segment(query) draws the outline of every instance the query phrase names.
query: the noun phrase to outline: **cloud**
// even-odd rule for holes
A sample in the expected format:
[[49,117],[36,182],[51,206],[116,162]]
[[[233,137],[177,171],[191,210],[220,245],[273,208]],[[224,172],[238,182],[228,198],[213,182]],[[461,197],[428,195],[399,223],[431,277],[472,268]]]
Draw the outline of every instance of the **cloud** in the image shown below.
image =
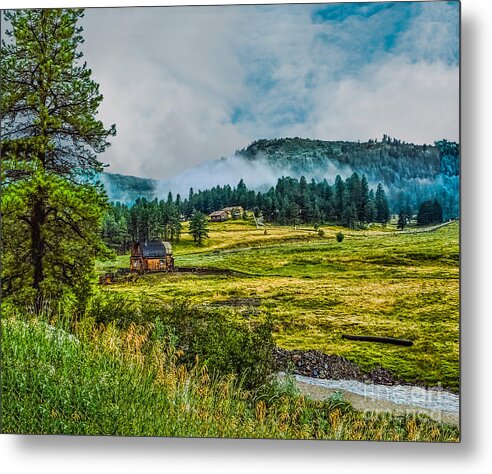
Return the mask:
[[111,164],[111,171],[155,177],[166,177],[202,161],[228,154],[238,145],[251,140],[230,124],[230,116],[233,105],[242,94],[241,68],[228,37],[228,29],[224,26],[233,23],[236,13],[231,11],[219,17],[209,9],[159,8],[155,9],[101,9],[87,11],[85,21],[85,58],[93,69],[95,80],[99,82],[105,98],[99,115],[105,123],[116,122],[118,133],[113,145],[104,155],[104,160]]
[[226,156],[257,138],[296,136],[325,139],[362,140],[387,134],[408,141],[428,143],[441,138],[458,140],[458,8],[456,2],[393,2],[378,4],[288,5],[208,7],[96,9],[86,11],[84,49],[86,58],[105,97],[100,116],[107,124],[116,122],[118,133],[113,145],[101,159],[111,164],[110,171],[167,179],[204,162]]
[[457,68],[441,63],[430,64],[425,62],[413,63],[398,57],[381,65],[365,67],[358,78],[347,78],[333,85],[336,93],[319,92],[319,106],[310,125],[318,136],[328,139],[366,139],[381,137],[382,133],[410,142],[431,144],[436,140],[442,138],[458,139],[459,131],[458,83],[459,77]]
[[456,66],[459,58],[459,2],[422,2],[419,6],[419,11],[407,29],[401,33],[394,50],[395,54],[402,54],[414,61],[441,62]]

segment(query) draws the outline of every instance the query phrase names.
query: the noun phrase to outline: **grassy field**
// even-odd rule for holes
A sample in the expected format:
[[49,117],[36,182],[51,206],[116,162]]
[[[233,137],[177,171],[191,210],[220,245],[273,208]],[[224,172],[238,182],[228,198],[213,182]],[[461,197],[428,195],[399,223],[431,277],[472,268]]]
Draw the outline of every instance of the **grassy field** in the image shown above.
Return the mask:
[[[459,225],[455,222],[430,232],[397,232],[394,226],[374,226],[364,232],[324,226],[325,236],[320,236],[311,229],[294,229],[286,227],[267,227],[267,233],[262,229],[257,230],[250,220],[210,224],[210,237],[204,247],[195,247],[189,235],[184,235],[180,243],[173,247],[177,267],[201,267],[232,270],[227,274],[148,274],[133,283],[123,283],[107,286],[104,291],[121,292],[137,299],[143,293],[156,305],[173,302],[177,297],[199,305],[228,304],[234,307],[238,318],[262,319],[268,317],[273,321],[275,341],[279,346],[290,349],[318,349],[326,353],[344,356],[366,369],[380,366],[390,370],[405,381],[422,383],[432,386],[440,384],[456,391],[459,387]],[[415,343],[412,347],[404,347],[347,341],[340,338],[343,333],[387,336],[409,339]],[[116,261],[98,264],[97,271],[102,272],[129,265],[128,256],[120,256]],[[243,306],[243,298],[255,298],[255,307]],[[337,242],[335,236],[341,230],[345,236],[344,242]]]

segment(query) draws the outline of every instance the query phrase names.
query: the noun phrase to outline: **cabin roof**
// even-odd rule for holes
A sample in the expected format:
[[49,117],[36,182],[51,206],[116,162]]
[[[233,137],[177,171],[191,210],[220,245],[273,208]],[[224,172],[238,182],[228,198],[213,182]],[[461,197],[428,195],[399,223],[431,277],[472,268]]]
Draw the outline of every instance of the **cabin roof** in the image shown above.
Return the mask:
[[221,210],[223,211],[227,211],[230,212],[236,210],[240,211],[243,210],[242,206],[234,206],[230,207],[225,207]]
[[143,257],[152,257],[156,258],[160,257],[164,257],[167,255],[172,255],[172,248],[170,243],[159,240],[150,240],[152,241],[141,242],[137,242],[136,246],[140,248]]
[[209,214],[209,217],[218,217],[224,214],[227,214],[227,211],[223,210],[219,210],[221,211],[215,211]]

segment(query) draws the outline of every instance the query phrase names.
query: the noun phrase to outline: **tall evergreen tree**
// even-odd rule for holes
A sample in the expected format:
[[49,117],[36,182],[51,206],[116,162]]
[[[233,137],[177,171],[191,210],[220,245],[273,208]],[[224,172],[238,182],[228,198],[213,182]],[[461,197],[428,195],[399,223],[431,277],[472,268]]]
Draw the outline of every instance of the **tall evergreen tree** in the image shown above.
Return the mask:
[[360,206],[358,210],[358,218],[362,223],[366,223],[371,222],[372,218],[372,207],[369,195],[369,188],[367,179],[365,175],[363,175],[361,181],[361,197]]
[[189,227],[189,232],[192,236],[194,241],[197,246],[201,246],[204,239],[208,238],[208,220],[206,215],[199,211],[195,211],[190,222]]
[[344,209],[344,213],[342,217],[342,221],[344,226],[348,227],[350,229],[354,229],[356,228],[357,218],[357,209],[354,203],[353,202]]
[[347,199],[346,192],[346,187],[340,175],[337,175],[335,181],[335,186],[334,207],[335,213],[337,220],[342,220],[346,206]]
[[417,225],[427,225],[431,224],[440,223],[443,221],[443,217],[442,208],[438,201],[434,199],[425,201],[419,206],[417,217]]
[[388,203],[384,189],[380,182],[377,187],[375,198],[375,209],[376,215],[375,220],[380,223],[385,224],[389,221],[390,215]]
[[[5,184],[1,207],[8,207],[19,192],[19,208],[14,214],[4,213],[4,219],[15,219],[17,246],[26,249],[20,257],[28,268],[22,286],[29,285],[35,307],[39,308],[45,296],[57,297],[69,289],[74,278],[83,281],[95,257],[106,253],[98,236],[106,201],[100,187],[91,186],[88,179],[103,168],[97,157],[109,144],[108,137],[115,134],[115,125],[107,129],[94,117],[103,98],[98,85],[91,78],[91,72],[81,60],[83,54],[77,49],[83,41],[81,28],[77,23],[84,11],[77,9],[64,10],[35,9],[3,12],[11,29],[5,32],[6,40],[2,41],[1,60],[2,94],[1,98],[2,128],[2,179]],[[3,281],[10,281],[15,268],[3,265]],[[79,293],[88,292],[87,285]],[[60,276],[56,285],[54,275]]]
[[357,219],[362,221],[362,186],[361,181],[358,174],[355,171],[347,181],[347,186],[348,202],[353,203],[357,211]]
[[179,215],[177,207],[173,204],[169,208],[169,224],[168,222],[169,230],[169,234],[171,242],[179,242],[182,231],[182,226]]
[[403,209],[398,215],[397,228],[401,230],[404,230],[408,222],[408,216],[404,213]]

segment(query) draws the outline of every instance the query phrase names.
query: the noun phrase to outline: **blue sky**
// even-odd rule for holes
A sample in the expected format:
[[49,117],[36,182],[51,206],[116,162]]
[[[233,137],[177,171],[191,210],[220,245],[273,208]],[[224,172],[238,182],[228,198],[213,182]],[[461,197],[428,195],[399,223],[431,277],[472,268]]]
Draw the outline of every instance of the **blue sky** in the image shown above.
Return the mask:
[[84,52],[105,97],[100,116],[106,122],[117,123],[118,134],[103,160],[110,164],[111,171],[166,179],[204,161],[227,156],[257,138],[291,136],[338,140],[365,140],[386,134],[417,143],[429,143],[442,138],[458,140],[459,113],[458,106],[459,7],[457,2],[375,2],[365,3],[208,7],[93,9],[86,11]]

